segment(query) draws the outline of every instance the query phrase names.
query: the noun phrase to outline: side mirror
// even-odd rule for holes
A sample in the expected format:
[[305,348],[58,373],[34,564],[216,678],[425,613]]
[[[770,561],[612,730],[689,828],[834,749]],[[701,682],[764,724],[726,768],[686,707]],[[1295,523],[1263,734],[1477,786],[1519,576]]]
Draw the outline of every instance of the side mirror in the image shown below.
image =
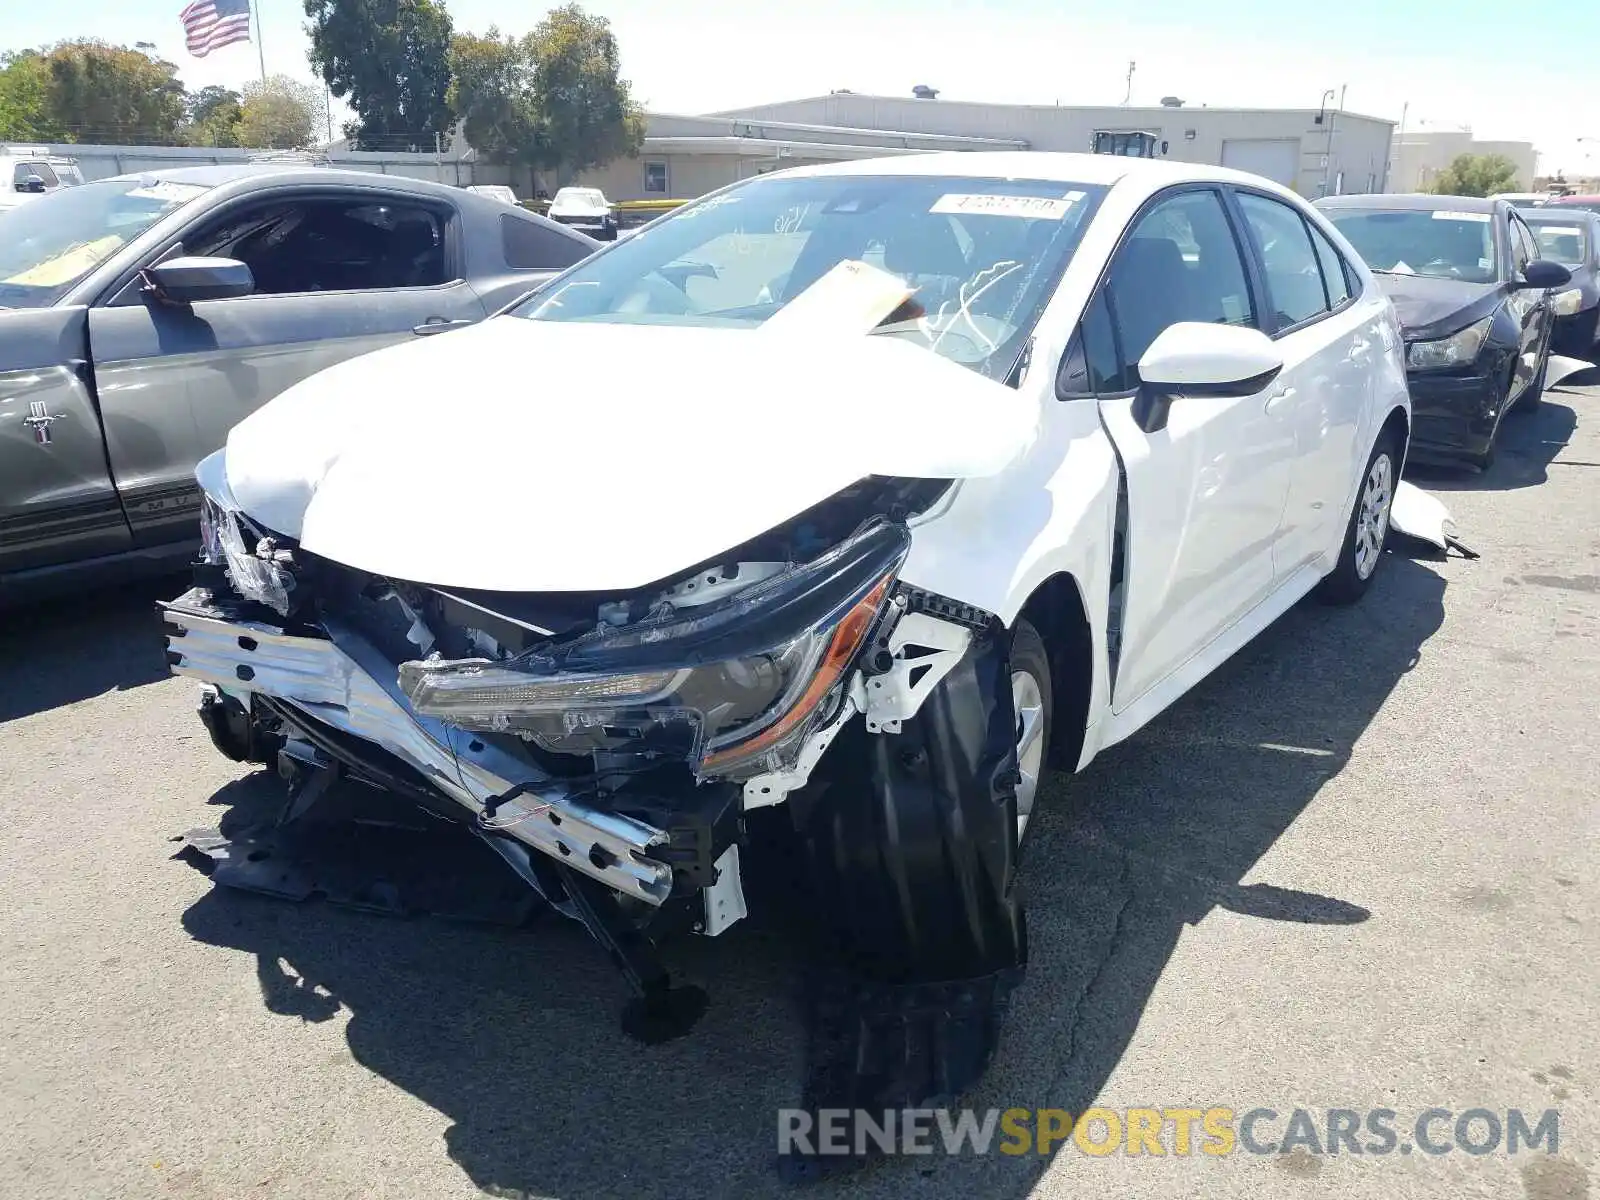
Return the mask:
[[148,292],[157,300],[173,305],[186,305],[202,301],[234,298],[251,295],[255,290],[255,283],[249,267],[238,260],[207,257],[177,257],[145,269],[143,273]]
[[1139,360],[1138,368],[1142,386],[1133,415],[1148,433],[1164,428],[1172,399],[1177,396],[1246,397],[1266,389],[1283,370],[1284,359],[1272,340],[1258,330],[1235,326],[1198,322],[1179,322],[1168,327],[1155,339]]
[[39,194],[46,192],[47,186],[43,178],[37,175],[29,175],[22,182],[15,184],[15,190],[20,193]]
[[1546,290],[1564,286],[1571,280],[1571,273],[1568,268],[1556,262],[1540,259],[1529,262],[1522,272],[1523,280],[1518,286],[1525,289]]

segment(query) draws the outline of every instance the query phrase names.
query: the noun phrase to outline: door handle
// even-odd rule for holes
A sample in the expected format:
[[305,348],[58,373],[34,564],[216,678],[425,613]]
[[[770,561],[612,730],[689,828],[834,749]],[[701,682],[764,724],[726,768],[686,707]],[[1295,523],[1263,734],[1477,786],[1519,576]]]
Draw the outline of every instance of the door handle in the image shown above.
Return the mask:
[[1293,399],[1296,395],[1296,389],[1291,386],[1282,388],[1269,397],[1264,410],[1269,413],[1275,412],[1282,404]]
[[446,319],[438,317],[429,317],[426,322],[413,327],[412,332],[419,336],[428,336],[475,323],[469,319]]

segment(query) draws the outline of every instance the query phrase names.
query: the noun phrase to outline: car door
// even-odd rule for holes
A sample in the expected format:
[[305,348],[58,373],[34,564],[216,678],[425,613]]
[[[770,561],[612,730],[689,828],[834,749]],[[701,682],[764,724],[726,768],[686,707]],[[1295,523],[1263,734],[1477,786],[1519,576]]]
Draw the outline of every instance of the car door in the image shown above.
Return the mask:
[[107,467],[97,414],[89,384],[86,306],[76,305],[49,308],[0,310],[0,575],[120,552],[131,547],[131,535]]
[[90,340],[111,465],[137,544],[151,545],[191,536],[199,499],[192,472],[198,460],[221,446],[234,424],[297,381],[338,362],[423,333],[481,320],[485,307],[463,276],[455,208],[398,191],[302,187],[275,189],[209,213],[149,262],[186,253],[238,258],[252,269],[257,289],[248,296],[171,307],[153,298],[134,276],[90,314]]
[[1285,364],[1272,404],[1292,436],[1292,469],[1274,558],[1275,576],[1283,580],[1338,545],[1343,532],[1344,502],[1364,448],[1355,443],[1371,398],[1371,366],[1380,338],[1368,315],[1356,310],[1342,257],[1318,227],[1292,203],[1266,193],[1239,188],[1232,192],[1259,266],[1265,330],[1274,338]]
[[1514,403],[1531,383],[1540,369],[1552,324],[1553,312],[1547,292],[1520,286],[1527,263],[1538,257],[1537,243],[1523,221],[1507,208],[1503,218],[1505,225],[1504,231],[1511,257],[1509,309],[1520,322],[1518,356],[1508,401]]
[[1195,395],[1176,399],[1163,427],[1153,430],[1142,416],[1137,361],[1162,330],[1181,320],[1258,326],[1257,308],[1237,230],[1219,189],[1203,186],[1163,193],[1137,217],[1114,255],[1085,317],[1084,340],[1114,347],[1115,369],[1092,382],[1103,425],[1117,449],[1126,489],[1127,519],[1121,561],[1120,641],[1112,689],[1112,710],[1122,712],[1269,595],[1274,583],[1273,552],[1289,482],[1294,437],[1289,423],[1268,405],[1273,389],[1242,399]]

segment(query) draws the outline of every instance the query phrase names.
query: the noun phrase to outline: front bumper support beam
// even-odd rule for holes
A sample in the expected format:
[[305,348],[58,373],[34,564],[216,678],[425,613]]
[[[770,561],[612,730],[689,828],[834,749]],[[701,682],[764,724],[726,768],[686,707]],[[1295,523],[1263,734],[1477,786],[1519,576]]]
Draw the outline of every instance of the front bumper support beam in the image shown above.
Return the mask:
[[[559,780],[540,778],[521,760],[410,709],[394,682],[395,669],[357,632],[326,622],[327,637],[291,632],[217,607],[205,589],[194,589],[162,607],[167,628],[168,660],[174,673],[211,683],[237,698],[255,692],[298,709],[319,722],[383,748],[417,771],[434,789],[466,808],[469,819],[481,823],[486,804],[494,809],[493,829],[623,894],[658,907],[671,894],[674,873],[660,857],[669,845],[668,833],[627,816],[595,809],[579,801]],[[515,790],[516,798],[493,803]]]

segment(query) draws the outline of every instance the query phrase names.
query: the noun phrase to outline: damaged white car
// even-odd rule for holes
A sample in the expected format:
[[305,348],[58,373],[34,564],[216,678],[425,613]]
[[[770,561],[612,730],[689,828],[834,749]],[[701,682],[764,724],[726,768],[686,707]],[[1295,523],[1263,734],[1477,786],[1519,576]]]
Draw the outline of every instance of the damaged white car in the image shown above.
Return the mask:
[[1016,877],[1043,769],[1076,769],[1135,732],[1314,588],[1335,602],[1359,599],[1380,567],[1410,428],[1402,345],[1394,313],[1358,257],[1313,207],[1261,178],[1204,166],[1082,155],[952,153],[797,169],[743,182],[695,202],[573,268],[511,310],[476,327],[354,359],[297,385],[244,421],[202,469],[206,537],[196,587],[165,607],[173,671],[205,681],[200,712],[223,753],[280,767],[293,782],[289,816],[309,808],[329,778],[354,779],[463,825],[494,848],[539,897],[593,931],[637,989],[626,1024],[646,1039],[682,1032],[704,1006],[701,992],[670,983],[655,942],[673,928],[716,936],[746,913],[744,886],[761,852],[788,859],[818,955],[845,982],[815,1043],[804,1104],[878,1110],[949,1102],[983,1073],[1028,949]]

